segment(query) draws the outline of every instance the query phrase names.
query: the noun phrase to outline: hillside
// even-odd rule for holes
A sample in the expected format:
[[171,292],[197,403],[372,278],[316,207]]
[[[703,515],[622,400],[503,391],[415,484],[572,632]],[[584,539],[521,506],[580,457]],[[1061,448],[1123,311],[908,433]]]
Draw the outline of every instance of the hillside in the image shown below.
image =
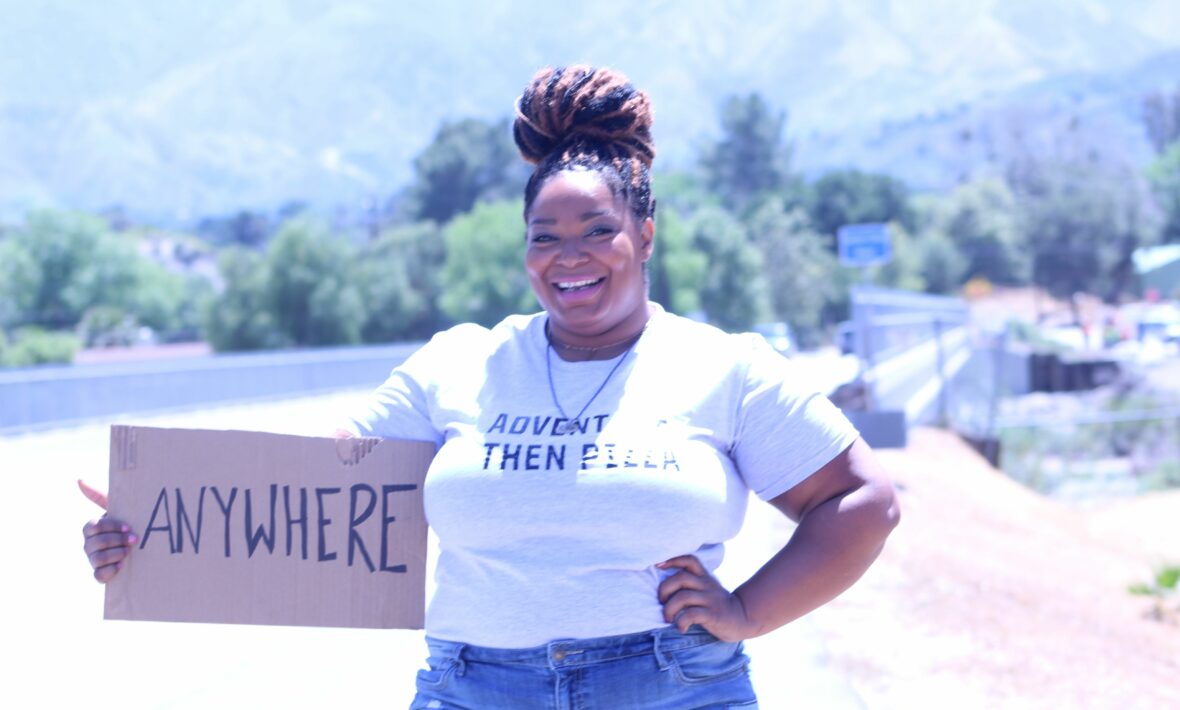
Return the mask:
[[1156,91],[1175,91],[1180,85],[1180,51],[1168,51],[1152,57],[1132,67],[1120,70],[1067,73],[937,110],[925,111],[901,120],[885,120],[874,130],[837,134],[814,133],[799,141],[799,162],[804,165],[848,165],[897,175],[918,189],[943,188],[973,174],[1002,174],[1004,158],[1026,147],[1051,153],[1068,148],[1070,142],[1090,148],[1111,165],[1143,166],[1153,157],[1139,117],[1144,96]]
[[[712,3],[704,0],[593,3],[572,14],[561,5],[531,0],[381,2],[377,0],[221,0],[160,5],[118,0],[97,5],[58,0],[32,4],[0,0],[0,195],[0,216],[37,203],[96,209],[118,204],[135,214],[173,221],[245,207],[269,209],[291,199],[352,206],[388,196],[409,178],[411,161],[444,118],[502,116],[536,66],[582,61],[619,66],[653,95],[662,165],[684,164],[716,129],[714,108],[726,94],[758,90],[788,112],[799,167],[812,172],[846,164],[894,172],[920,186],[939,186],[987,157],[1017,108],[1021,119],[1050,132],[1079,112],[1118,152],[1139,160],[1145,154],[1135,115],[1141,90],[1180,85],[1180,62],[1167,53],[1180,47],[1180,6],[1169,0],[1037,0],[990,0],[965,6],[928,0],[894,3],[859,0]],[[963,146],[964,129],[977,138]]]
[[877,565],[850,592],[812,615],[823,633],[832,667],[845,675],[869,708],[939,707],[974,708],[1139,708],[1176,707],[1180,699],[1180,626],[1148,619],[1151,601],[1126,593],[1127,585],[1148,580],[1156,564],[1180,562],[1180,492],[1154,494],[1081,511],[1038,496],[1006,478],[948,432],[917,429],[907,449],[878,452],[899,487],[903,518]]

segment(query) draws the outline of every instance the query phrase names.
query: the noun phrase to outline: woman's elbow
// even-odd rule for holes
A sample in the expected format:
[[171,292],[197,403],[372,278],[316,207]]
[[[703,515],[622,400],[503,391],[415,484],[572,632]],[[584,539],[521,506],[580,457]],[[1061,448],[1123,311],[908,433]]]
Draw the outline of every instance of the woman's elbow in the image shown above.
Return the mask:
[[900,504],[894,488],[888,481],[881,481],[875,486],[874,497],[875,508],[878,512],[879,527],[882,532],[882,539],[888,536],[898,525],[901,519],[901,513]]

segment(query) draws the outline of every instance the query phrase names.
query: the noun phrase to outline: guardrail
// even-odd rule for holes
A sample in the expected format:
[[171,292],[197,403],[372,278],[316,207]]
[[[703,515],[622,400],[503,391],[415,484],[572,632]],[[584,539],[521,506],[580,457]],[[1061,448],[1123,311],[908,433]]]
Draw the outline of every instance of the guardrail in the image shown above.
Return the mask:
[[950,409],[949,386],[972,358],[967,305],[960,299],[864,286],[853,287],[851,300],[854,346],[861,363],[859,378],[864,386],[868,409],[872,411],[903,411],[908,425],[946,420]]
[[390,370],[421,346],[421,342],[395,345],[316,349],[221,355],[143,362],[44,367],[0,370],[0,435],[76,423],[127,412],[148,412],[191,407],[214,403],[237,402],[377,385],[387,377]]

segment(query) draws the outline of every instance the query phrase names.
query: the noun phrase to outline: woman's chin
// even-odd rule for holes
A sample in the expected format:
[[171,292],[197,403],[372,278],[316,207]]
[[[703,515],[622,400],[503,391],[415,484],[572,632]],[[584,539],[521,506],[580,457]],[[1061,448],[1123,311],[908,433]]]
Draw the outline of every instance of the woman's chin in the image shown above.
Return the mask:
[[576,299],[554,298],[546,306],[546,310],[552,323],[559,328],[575,333],[594,333],[601,325],[602,319],[598,301],[591,299]]
[[549,311],[551,326],[560,333],[579,338],[593,338],[601,335],[606,328],[595,318],[584,316],[588,315],[564,313],[559,314]]

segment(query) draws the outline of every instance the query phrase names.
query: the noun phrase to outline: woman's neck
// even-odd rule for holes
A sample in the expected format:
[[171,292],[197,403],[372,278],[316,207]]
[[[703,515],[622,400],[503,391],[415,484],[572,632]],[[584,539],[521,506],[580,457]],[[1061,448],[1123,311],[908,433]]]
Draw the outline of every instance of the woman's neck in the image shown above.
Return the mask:
[[545,334],[548,342],[561,359],[568,361],[610,360],[618,356],[630,349],[644,332],[650,319],[650,314],[645,304],[641,320],[637,318],[631,323],[622,324],[597,338],[591,339],[582,338],[567,340],[559,330],[554,328],[551,321],[547,320],[545,324]]

